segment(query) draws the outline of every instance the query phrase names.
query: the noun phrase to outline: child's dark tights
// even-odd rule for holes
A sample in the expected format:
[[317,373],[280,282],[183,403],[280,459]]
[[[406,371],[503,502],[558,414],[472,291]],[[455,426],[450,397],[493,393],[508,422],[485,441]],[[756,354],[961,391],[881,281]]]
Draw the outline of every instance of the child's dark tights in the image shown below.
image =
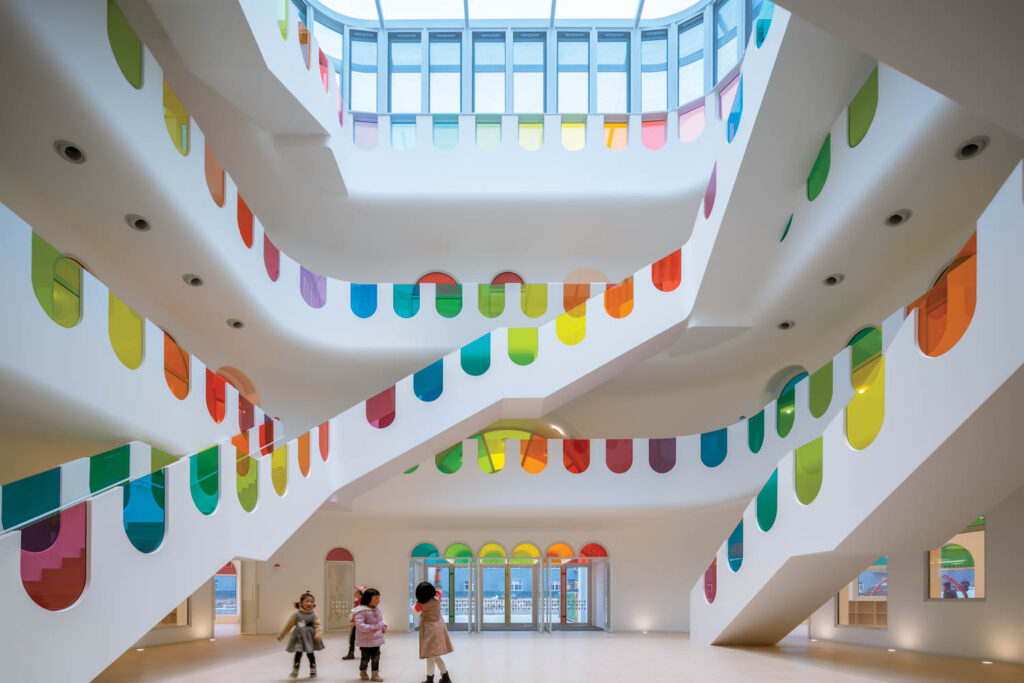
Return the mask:
[[[307,652],[306,654],[311,668],[316,668],[315,654],[312,652]],[[302,653],[300,652],[294,652],[294,667],[299,667]]]
[[369,664],[372,671],[379,671],[379,665],[381,653],[379,645],[376,647],[360,647],[360,653],[361,651],[359,670],[366,671]]

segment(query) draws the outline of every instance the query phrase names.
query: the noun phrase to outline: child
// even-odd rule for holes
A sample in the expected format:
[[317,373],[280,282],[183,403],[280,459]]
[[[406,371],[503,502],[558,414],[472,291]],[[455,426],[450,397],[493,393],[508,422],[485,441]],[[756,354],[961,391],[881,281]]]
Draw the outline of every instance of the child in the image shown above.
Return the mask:
[[427,676],[424,683],[434,683],[435,664],[442,674],[439,683],[452,683],[441,655],[452,653],[453,649],[446,626],[440,611],[440,599],[436,588],[428,582],[422,582],[417,586],[415,593],[418,605],[422,607],[419,634],[419,658],[427,660]]
[[[379,590],[368,588],[363,591],[359,606],[354,611],[354,620],[356,633],[355,644],[359,646],[361,654],[359,667],[360,673],[360,680],[383,681],[379,671],[380,649],[384,642],[384,635],[387,630],[387,625],[383,619],[382,613],[379,607],[380,595]],[[371,664],[372,677],[367,675],[367,664]]]
[[[350,623],[349,648],[347,654],[341,659],[346,660],[354,660],[355,634],[356,636],[354,616],[357,607],[353,607],[350,611]],[[362,597],[363,592],[367,586],[356,586],[354,590],[354,605],[358,606]]]
[[314,596],[307,590],[295,604],[297,612],[290,617],[286,625],[277,638],[279,642],[292,629],[291,636],[286,650],[294,653],[294,662],[290,677],[294,679],[298,675],[302,653],[306,652],[310,667],[310,678],[317,678],[317,672],[314,651],[324,649],[321,624],[314,611],[315,603]]

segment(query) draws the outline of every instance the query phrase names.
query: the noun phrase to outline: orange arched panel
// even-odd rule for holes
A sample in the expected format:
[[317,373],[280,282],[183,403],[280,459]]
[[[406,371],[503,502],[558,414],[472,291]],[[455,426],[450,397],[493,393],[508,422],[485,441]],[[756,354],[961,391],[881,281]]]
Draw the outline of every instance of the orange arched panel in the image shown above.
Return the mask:
[[443,272],[435,271],[427,274],[418,279],[416,284],[425,284],[429,283],[441,285],[454,285],[458,284],[455,278]]
[[237,196],[237,221],[240,234],[247,248],[253,247],[253,214],[239,193]]
[[921,349],[927,356],[936,357],[948,352],[963,336],[970,324],[976,307],[976,286],[977,266],[975,233],[970,239],[951,264],[943,273],[932,289],[909,306],[907,312],[918,308],[918,341]]
[[569,560],[575,556],[573,549],[568,544],[562,543],[555,543],[548,548],[545,554],[546,558]]
[[607,288],[604,294],[604,303],[606,311],[611,317],[619,319],[626,317],[633,311],[633,277],[631,276],[617,284],[612,285]]
[[329,456],[329,421],[325,421],[319,425],[318,434],[319,448],[322,460],[326,462]]
[[309,431],[298,437],[298,462],[301,473],[303,477],[308,477],[310,469],[310,446],[311,436]]
[[590,283],[578,284],[567,284],[563,284],[563,305],[565,312],[574,317],[582,317],[586,312],[585,305],[590,296]]
[[583,473],[589,468],[590,462],[590,440],[586,439],[568,439],[563,441],[563,463],[565,467],[570,473],[577,474]]
[[206,397],[208,410],[211,417],[218,425],[224,421],[226,414],[226,380],[221,376],[206,368]]
[[165,331],[164,336],[164,372],[166,381],[173,395],[180,400],[184,400],[188,396],[190,385],[190,359],[189,354],[179,347]]
[[521,463],[524,470],[531,474],[541,473],[546,467],[548,459],[547,443],[547,439],[533,434],[526,443],[521,456]]
[[667,292],[675,290],[681,284],[681,248],[666,256],[652,265],[652,280],[655,287],[661,291]]
[[206,144],[204,162],[206,180],[211,197],[218,207],[223,207],[225,200],[225,173],[223,168],[210,149]]

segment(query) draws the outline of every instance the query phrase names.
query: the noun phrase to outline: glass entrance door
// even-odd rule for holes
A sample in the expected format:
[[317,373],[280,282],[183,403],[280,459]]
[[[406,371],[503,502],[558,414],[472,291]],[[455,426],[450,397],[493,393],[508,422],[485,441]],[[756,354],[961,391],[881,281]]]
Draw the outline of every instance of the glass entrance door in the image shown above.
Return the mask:
[[517,558],[513,560],[485,558],[479,561],[478,569],[480,578],[479,589],[479,622],[482,629],[536,629],[538,621],[537,596],[539,567],[537,560]]
[[545,615],[544,621],[549,629],[560,629],[593,626],[595,622],[590,608],[593,589],[592,583],[591,564],[589,560],[567,560],[560,558],[550,558],[545,560],[543,584],[546,595],[544,602]]

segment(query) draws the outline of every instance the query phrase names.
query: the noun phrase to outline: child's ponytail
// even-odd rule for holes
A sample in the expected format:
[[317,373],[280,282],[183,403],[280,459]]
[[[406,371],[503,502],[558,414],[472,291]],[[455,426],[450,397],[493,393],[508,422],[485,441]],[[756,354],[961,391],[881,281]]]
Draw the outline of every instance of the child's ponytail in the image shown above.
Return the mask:
[[315,598],[311,592],[307,590],[307,591],[302,594],[299,599],[296,603],[294,603],[296,609],[299,609],[303,600],[307,597],[313,599],[315,604]]

